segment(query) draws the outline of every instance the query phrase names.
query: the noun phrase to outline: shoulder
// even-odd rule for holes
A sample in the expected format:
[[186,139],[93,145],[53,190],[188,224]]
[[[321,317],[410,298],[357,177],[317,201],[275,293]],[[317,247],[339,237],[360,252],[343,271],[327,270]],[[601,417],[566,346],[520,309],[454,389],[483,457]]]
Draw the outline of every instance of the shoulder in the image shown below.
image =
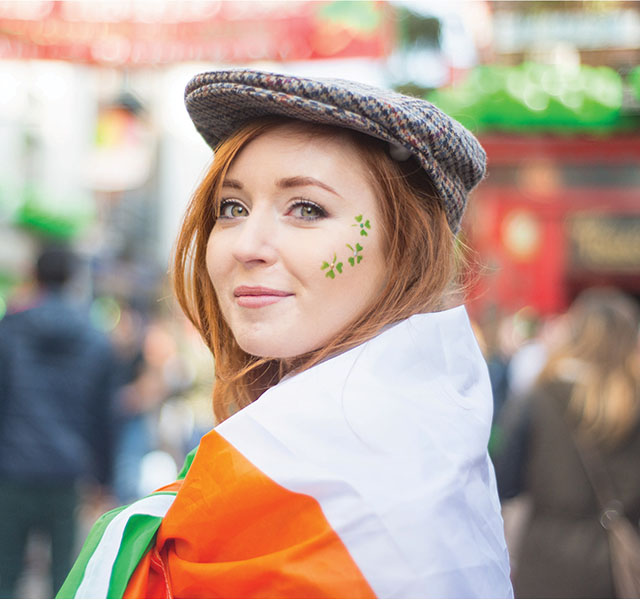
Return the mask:
[[532,389],[529,394],[527,400],[529,404],[532,415],[545,415],[551,413],[556,416],[562,411],[562,414],[566,409],[574,387],[576,382],[570,380],[554,378],[552,379],[539,381]]

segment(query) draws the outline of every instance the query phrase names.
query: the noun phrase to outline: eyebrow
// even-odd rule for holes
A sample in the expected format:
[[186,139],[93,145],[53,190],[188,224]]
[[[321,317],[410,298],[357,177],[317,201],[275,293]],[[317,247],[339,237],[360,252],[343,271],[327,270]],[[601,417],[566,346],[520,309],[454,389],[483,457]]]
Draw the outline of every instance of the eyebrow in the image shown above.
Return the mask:
[[[300,176],[296,176],[282,179],[277,182],[277,186],[283,189],[306,186],[315,186],[325,190],[339,197],[341,197],[332,187],[319,180],[312,177]],[[243,186],[241,182],[237,180],[228,178],[223,181],[223,187],[242,190]]]
[[226,187],[236,189],[242,190],[243,188],[242,184],[238,181],[233,179],[225,179],[222,184],[222,187]]
[[296,176],[288,178],[282,179],[277,182],[277,186],[285,189],[288,188],[306,186],[314,186],[319,187],[339,197],[341,196],[330,186],[319,180],[312,177]]

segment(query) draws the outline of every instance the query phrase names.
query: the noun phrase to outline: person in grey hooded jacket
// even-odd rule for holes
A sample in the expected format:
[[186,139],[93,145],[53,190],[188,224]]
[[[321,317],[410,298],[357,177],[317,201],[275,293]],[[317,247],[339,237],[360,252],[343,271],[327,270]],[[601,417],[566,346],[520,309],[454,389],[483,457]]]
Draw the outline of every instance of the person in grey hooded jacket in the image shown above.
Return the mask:
[[53,590],[59,587],[72,562],[75,540],[75,513],[78,501],[76,485],[82,479],[105,485],[110,477],[110,419],[115,370],[114,356],[108,338],[92,326],[87,313],[65,294],[65,288],[74,273],[78,259],[68,248],[59,246],[46,248],[38,258],[35,273],[40,292],[34,304],[26,309],[8,313],[0,322],[0,513],[0,596],[12,598],[21,571],[27,537],[33,529],[43,530],[51,536]]

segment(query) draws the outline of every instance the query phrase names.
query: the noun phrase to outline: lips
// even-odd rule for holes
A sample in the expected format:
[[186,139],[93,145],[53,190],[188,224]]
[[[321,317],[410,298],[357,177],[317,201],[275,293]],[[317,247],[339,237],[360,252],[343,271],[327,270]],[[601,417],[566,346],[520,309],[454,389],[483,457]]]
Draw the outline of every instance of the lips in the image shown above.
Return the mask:
[[240,286],[235,288],[233,293],[237,304],[242,307],[249,308],[259,308],[276,303],[287,297],[293,296],[292,293],[260,286]]

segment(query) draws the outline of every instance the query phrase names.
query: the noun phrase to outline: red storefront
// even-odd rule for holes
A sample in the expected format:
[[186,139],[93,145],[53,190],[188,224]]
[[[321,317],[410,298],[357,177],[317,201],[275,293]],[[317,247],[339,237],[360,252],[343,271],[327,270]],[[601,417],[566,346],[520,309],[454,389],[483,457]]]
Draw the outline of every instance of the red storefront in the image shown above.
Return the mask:
[[473,314],[478,315],[491,306],[507,313],[529,305],[542,315],[562,312],[581,289],[596,284],[614,285],[640,297],[640,134],[621,133],[600,137],[568,136],[485,135],[480,139],[488,154],[488,177],[475,192],[465,219],[468,244],[476,251],[482,270],[476,285],[471,290],[469,304]]
[[359,57],[382,58],[388,55],[394,43],[395,31],[393,6],[382,0],[353,3],[334,1],[298,1],[227,2],[218,0],[194,2],[177,2],[173,0],[155,0],[151,2],[34,0],[30,2],[0,2],[0,59],[47,59],[130,68],[171,64],[187,61],[206,61],[216,63],[243,63],[255,61],[289,61]]

